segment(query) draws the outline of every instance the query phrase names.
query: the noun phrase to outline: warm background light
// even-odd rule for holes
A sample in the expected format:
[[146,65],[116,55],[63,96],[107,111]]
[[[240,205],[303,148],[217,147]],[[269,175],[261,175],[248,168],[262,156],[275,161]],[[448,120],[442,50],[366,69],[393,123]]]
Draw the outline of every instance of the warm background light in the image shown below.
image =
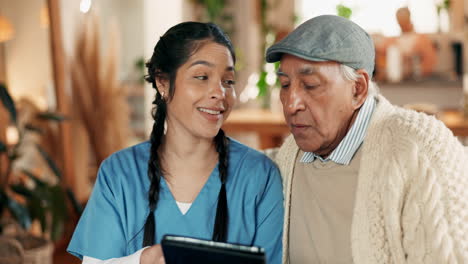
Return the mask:
[[13,145],[17,144],[19,140],[19,136],[18,129],[14,126],[8,126],[6,132],[6,141],[8,145]]
[[80,5],[80,10],[82,13],[86,13],[90,10],[92,3],[92,1],[90,0],[81,0]]
[[0,42],[4,42],[9,40],[13,38],[14,34],[14,29],[12,25],[9,20],[5,17],[0,15]]

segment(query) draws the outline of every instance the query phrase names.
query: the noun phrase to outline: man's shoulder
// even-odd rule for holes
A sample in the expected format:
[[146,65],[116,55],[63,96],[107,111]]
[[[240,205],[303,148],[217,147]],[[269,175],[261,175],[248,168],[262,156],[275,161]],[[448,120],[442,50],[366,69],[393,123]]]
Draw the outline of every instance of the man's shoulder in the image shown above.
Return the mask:
[[389,144],[398,145],[399,150],[404,146],[417,146],[417,148],[421,150],[421,153],[431,154],[447,152],[449,148],[457,147],[461,147],[461,144],[451,131],[447,128],[443,122],[439,120],[434,116],[395,106],[395,111],[386,117],[380,123],[380,127],[374,130],[370,133],[380,133],[384,138],[380,137],[381,142],[388,142]]
[[283,143],[279,148],[273,149],[270,151],[272,152],[267,154],[272,157],[273,157],[274,161],[278,163],[286,159],[290,159],[292,155],[295,156],[294,154],[299,150],[299,148],[296,143],[293,135],[291,133],[290,135],[286,137]]
[[439,120],[434,116],[412,110],[399,107],[395,107],[395,111],[390,115],[386,119],[384,123],[386,127],[391,130],[399,136],[417,137],[421,139],[430,138],[437,138],[453,136],[452,132],[447,128],[443,122]]

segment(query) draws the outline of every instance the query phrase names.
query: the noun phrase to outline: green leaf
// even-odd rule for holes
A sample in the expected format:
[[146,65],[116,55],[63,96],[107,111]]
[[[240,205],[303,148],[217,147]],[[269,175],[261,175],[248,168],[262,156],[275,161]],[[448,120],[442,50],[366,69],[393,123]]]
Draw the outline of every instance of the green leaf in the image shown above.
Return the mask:
[[268,85],[266,81],[267,72],[266,71],[262,71],[260,74],[259,79],[257,83],[257,86],[259,90],[258,97],[262,97],[266,96],[268,91],[267,92],[268,86]]
[[0,153],[7,152],[7,148],[6,144],[1,141],[0,142]]
[[47,183],[44,181],[40,179],[34,174],[28,170],[24,169],[22,169],[22,172],[29,177],[35,182],[37,186],[42,187],[47,187]]
[[343,17],[347,19],[351,19],[350,18],[352,14],[352,10],[351,8],[346,6],[342,4],[340,4],[336,6],[337,15]]
[[11,120],[16,124],[17,122],[17,113],[16,109],[15,104],[6,87],[3,83],[0,83],[0,99],[4,106],[8,111],[10,115]]
[[51,239],[54,241],[56,241],[60,239],[64,231],[64,221],[56,220],[58,219],[53,219],[52,224],[51,235]]
[[8,196],[8,195],[4,193],[1,195],[5,197],[1,199],[6,202],[6,206],[10,211],[14,217],[20,224],[23,228],[27,229],[30,227],[31,223],[31,219],[28,211],[27,208],[17,202],[13,199]]
[[444,0],[443,4],[444,8],[448,10],[450,7],[451,1],[449,0]]
[[47,228],[46,214],[48,210],[47,204],[42,201],[44,200],[38,199],[32,199],[28,201],[28,208],[32,219],[38,219],[40,223],[42,231],[44,232],[48,229]]
[[57,113],[51,112],[43,112],[36,115],[39,119],[43,119],[47,120],[60,122],[68,119],[63,115]]
[[144,57],[139,57],[135,62],[135,68],[136,68],[140,71],[144,72],[145,66],[145,62]]
[[52,215],[51,238],[55,240],[59,239],[63,232],[63,224],[67,217],[67,209],[66,204],[65,195],[63,191],[59,185],[57,185],[50,188],[50,195],[51,207],[50,207]]
[[49,166],[56,176],[60,179],[62,179],[62,174],[60,170],[56,164],[49,155],[40,145],[36,144],[36,146],[41,155],[46,161]]
[[28,189],[24,186],[20,184],[14,184],[16,185],[11,185],[11,189],[18,194],[22,195],[23,196],[27,199],[35,198],[34,193],[30,190]]
[[70,201],[75,212],[79,217],[82,214],[83,210],[83,208],[76,198],[75,194],[73,192],[70,188],[67,188],[66,191],[67,196]]
[[[275,71],[276,73],[279,68],[280,66],[280,61],[278,61],[274,63]],[[276,78],[275,86],[273,87],[279,87],[277,88],[281,87],[280,80],[279,78]]]

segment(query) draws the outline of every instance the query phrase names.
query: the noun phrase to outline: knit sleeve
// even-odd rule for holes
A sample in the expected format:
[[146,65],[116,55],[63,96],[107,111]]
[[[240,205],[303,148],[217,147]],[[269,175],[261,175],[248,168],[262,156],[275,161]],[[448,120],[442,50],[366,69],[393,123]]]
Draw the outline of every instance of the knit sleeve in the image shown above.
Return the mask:
[[[402,118],[397,128],[407,127],[405,139],[400,142],[405,142],[415,158],[413,165],[415,169],[406,171],[408,192],[405,200],[402,215],[403,248],[408,263],[468,263],[468,157],[464,147],[442,123],[429,116],[413,114],[412,118]],[[406,170],[403,166],[400,170]]]

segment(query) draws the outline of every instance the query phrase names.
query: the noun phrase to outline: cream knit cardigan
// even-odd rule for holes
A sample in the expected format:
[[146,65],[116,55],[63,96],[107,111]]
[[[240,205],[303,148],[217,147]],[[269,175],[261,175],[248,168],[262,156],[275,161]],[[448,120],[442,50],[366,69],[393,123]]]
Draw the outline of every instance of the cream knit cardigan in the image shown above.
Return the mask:
[[[468,263],[468,159],[463,147],[443,123],[427,115],[393,106],[383,96],[377,96],[377,106],[372,118],[364,141],[352,223],[351,244],[354,263],[362,264],[401,263]],[[283,244],[283,263],[288,263],[289,218],[291,195],[291,182],[296,158],[299,150],[292,136],[289,136],[274,157],[281,171],[285,196],[285,214]]]

